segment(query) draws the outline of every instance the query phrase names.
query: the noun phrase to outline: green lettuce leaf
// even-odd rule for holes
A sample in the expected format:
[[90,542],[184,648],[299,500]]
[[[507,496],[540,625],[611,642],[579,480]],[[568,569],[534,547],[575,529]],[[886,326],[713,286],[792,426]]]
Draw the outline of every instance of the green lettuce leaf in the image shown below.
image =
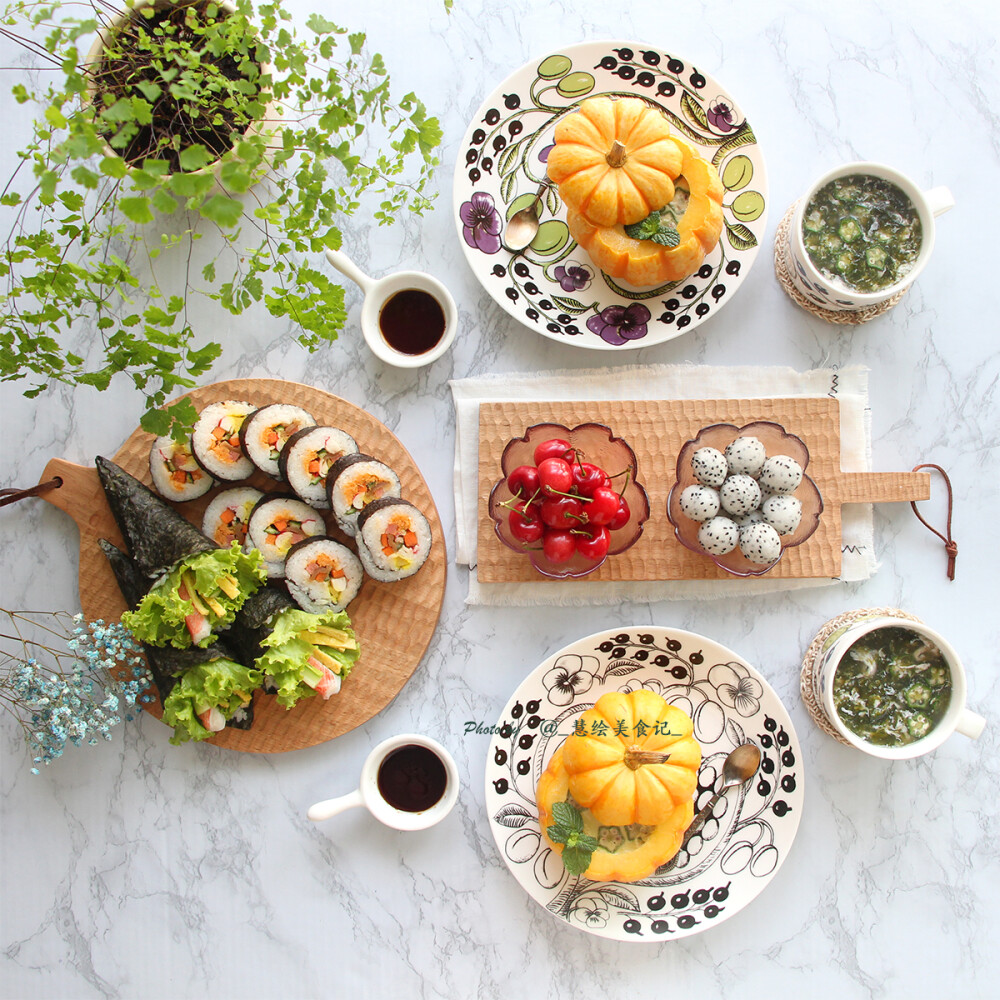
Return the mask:
[[[195,611],[192,602],[179,597],[182,574],[192,574],[198,594],[222,606],[224,613],[222,617],[210,612],[208,618],[213,634],[227,628],[246,599],[266,581],[266,571],[261,553],[255,550],[248,553],[242,551],[237,541],[229,548],[200,553],[177,564],[146,595],[135,610],[122,615],[122,622],[142,641],[155,646],[171,645],[177,648],[188,648],[194,643],[184,620]],[[219,584],[223,577],[235,578],[237,590],[236,597],[229,597]],[[213,641],[212,634],[196,644],[203,649]]]
[[163,721],[175,729],[170,741],[175,746],[190,740],[201,741],[216,735],[206,729],[197,718],[198,714],[212,707],[218,708],[228,721],[238,709],[250,703],[253,690],[261,684],[262,674],[260,670],[246,667],[224,657],[195,667],[183,673],[165,700],[163,707]]
[[319,627],[342,629],[348,636],[345,650],[323,645],[320,649],[339,664],[337,672],[342,679],[347,676],[360,655],[360,649],[347,612],[315,614],[299,610],[289,609],[280,614],[274,622],[270,635],[262,643],[266,648],[264,654],[254,664],[266,675],[272,678],[277,688],[277,702],[288,710],[301,699],[314,696],[316,692],[306,679],[318,680],[318,673],[307,662],[319,647],[298,637],[302,631],[314,631]]

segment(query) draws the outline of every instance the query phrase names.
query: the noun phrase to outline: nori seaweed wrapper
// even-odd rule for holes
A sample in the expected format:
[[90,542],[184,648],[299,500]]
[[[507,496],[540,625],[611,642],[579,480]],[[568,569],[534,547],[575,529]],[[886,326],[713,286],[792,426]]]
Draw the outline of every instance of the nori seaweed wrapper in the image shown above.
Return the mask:
[[272,587],[265,586],[249,597],[237,614],[227,636],[243,658],[242,662],[253,664],[265,651],[262,641],[270,635],[273,622],[276,616],[287,609],[297,609],[297,605],[283,592]]
[[[205,649],[192,648],[182,650],[171,647],[154,647],[143,643],[143,649],[156,687],[162,703],[167,698],[177,681],[178,676],[191,668],[222,658],[240,662],[231,648],[222,641],[217,641]],[[142,576],[135,561],[106,539],[99,539],[99,544],[110,564],[123,596],[130,608],[134,609],[149,590],[149,581]],[[250,703],[227,723],[227,727],[249,729],[253,723],[255,691]]]
[[96,460],[96,467],[110,507],[133,558],[142,574],[150,578],[156,578],[184,558],[203,552],[213,551],[218,547],[185,518],[143,484],[111,461],[99,456]]

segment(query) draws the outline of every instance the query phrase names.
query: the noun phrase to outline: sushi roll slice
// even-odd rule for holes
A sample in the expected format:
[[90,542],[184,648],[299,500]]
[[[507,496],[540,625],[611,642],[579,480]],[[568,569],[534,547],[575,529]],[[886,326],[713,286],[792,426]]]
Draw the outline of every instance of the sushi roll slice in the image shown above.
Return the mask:
[[394,582],[411,576],[421,568],[429,556],[432,540],[430,527],[424,515],[409,501],[396,498],[383,498],[368,505],[358,517],[358,553],[366,573],[381,582]]
[[192,431],[191,448],[194,457],[201,467],[217,479],[228,482],[240,481],[249,477],[254,469],[253,462],[243,454],[240,445],[240,430],[246,418],[256,409],[253,404],[242,401],[226,401],[208,405],[201,411]]
[[150,451],[150,469],[153,485],[157,492],[167,500],[181,502],[196,499],[207,493],[214,486],[214,479],[194,459],[189,441],[179,442],[168,436],[160,436],[154,442]]
[[[209,738],[226,727],[249,729],[253,720],[253,697],[263,678],[259,670],[246,668],[236,661],[231,650],[219,641],[206,649],[177,650],[170,647],[160,648],[147,645],[143,647],[153,680],[161,700],[164,721],[176,729],[171,742],[177,744],[192,739],[198,741]],[[134,608],[141,602],[147,587],[135,563],[123,552],[104,538],[98,542],[109,561],[122,593],[130,607]]]
[[268,577],[273,578],[283,578],[286,556],[293,545],[310,537],[325,535],[326,527],[322,516],[306,503],[291,497],[268,494],[261,497],[251,512],[248,524],[248,539],[250,546],[262,554]]
[[254,665],[265,676],[265,688],[275,692],[279,704],[289,710],[301,699],[318,695],[325,700],[338,692],[360,656],[360,649],[348,615],[344,612],[313,613],[297,608],[287,596],[270,585],[256,593],[243,607],[234,624],[232,635],[243,660]]
[[234,542],[238,542],[246,551],[248,547],[247,536],[250,515],[254,507],[263,496],[262,492],[251,487],[237,487],[222,492],[213,498],[206,509],[203,519],[202,532],[219,546],[227,548]]
[[239,431],[239,438],[242,451],[258,470],[273,478],[280,479],[279,456],[287,440],[302,429],[316,426],[316,421],[306,410],[299,406],[275,403],[257,409],[246,418]]
[[279,468],[281,476],[300,498],[318,509],[329,509],[326,482],[328,473],[337,460],[348,454],[356,454],[359,450],[357,444],[351,436],[342,430],[327,426],[320,426],[301,430],[288,439],[279,457]]
[[327,497],[338,526],[349,536],[354,537],[357,532],[357,519],[361,511],[372,502],[385,496],[398,498],[402,495],[398,475],[388,466],[365,454],[357,453],[343,456],[331,468],[327,478]]
[[95,464],[110,507],[148,591],[133,612],[126,612],[122,620],[140,640],[154,646],[207,647],[215,633],[228,627],[240,606],[267,579],[260,553],[243,553],[238,545],[220,549],[173,508],[114,463],[99,456]]
[[285,563],[285,576],[290,595],[303,610],[316,613],[343,611],[359,592],[364,579],[363,569],[360,560],[350,549],[331,538],[321,537],[299,542],[290,550]]

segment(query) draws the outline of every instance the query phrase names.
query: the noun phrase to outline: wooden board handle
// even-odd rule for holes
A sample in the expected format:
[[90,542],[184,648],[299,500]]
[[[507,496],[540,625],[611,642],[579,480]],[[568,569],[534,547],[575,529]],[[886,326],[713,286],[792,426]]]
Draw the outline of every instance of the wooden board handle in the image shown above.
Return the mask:
[[58,476],[62,481],[62,485],[41,495],[43,499],[70,516],[76,523],[82,535],[107,537],[118,545],[122,540],[116,528],[113,532],[108,531],[107,502],[95,467],[85,467],[56,458],[49,461],[39,482],[44,482]]
[[901,472],[897,473],[863,472],[861,473],[842,473],[838,483],[841,503],[874,503],[927,500],[930,496],[930,474],[925,472]]

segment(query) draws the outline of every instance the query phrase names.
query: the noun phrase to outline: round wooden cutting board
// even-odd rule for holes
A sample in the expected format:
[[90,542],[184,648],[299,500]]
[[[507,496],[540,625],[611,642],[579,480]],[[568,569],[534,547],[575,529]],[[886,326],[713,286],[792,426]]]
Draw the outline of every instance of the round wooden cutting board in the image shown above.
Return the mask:
[[[187,394],[198,410],[215,401],[244,400],[258,406],[276,402],[301,405],[321,424],[339,427],[354,437],[361,451],[386,463],[399,474],[403,496],[425,512],[434,537],[428,561],[417,574],[401,582],[384,584],[367,578],[348,611],[362,649],[360,658],[338,694],[326,701],[316,697],[305,699],[288,711],[278,705],[274,697],[257,693],[253,727],[246,731],[228,728],[206,742],[229,749],[252,752],[284,752],[323,743],[363,724],[388,704],[409,680],[427,649],[439,619],[444,594],[447,562],[442,526],[432,496],[412,457],[390,430],[364,410],[332,394],[297,383],[278,380],[249,379],[218,382]],[[122,540],[95,471],[54,458],[47,466],[42,478],[62,477],[62,486],[43,495],[45,499],[73,517],[81,532],[79,585],[82,608],[88,619],[117,620],[126,608],[110,566],[96,542],[103,537],[122,547]],[[154,436],[137,428],[114,457],[115,462],[149,486],[149,453]],[[201,499],[174,506],[200,528],[204,510],[214,495],[237,484],[222,484]],[[257,472],[248,482],[261,490],[289,492]],[[355,546],[335,528],[329,512],[324,512],[330,535]],[[158,718],[163,714],[158,699],[145,707]]]

